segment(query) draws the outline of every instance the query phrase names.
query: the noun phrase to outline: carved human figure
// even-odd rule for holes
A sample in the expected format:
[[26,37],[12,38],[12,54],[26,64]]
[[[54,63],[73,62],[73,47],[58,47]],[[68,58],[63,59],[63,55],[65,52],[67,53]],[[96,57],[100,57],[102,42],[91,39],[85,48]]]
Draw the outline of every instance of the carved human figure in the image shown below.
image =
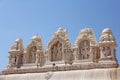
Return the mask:
[[53,61],[55,61],[57,56],[57,50],[55,45],[53,48],[53,56],[52,54],[53,58]]
[[32,62],[31,58],[32,60],[32,52],[31,54],[30,52],[29,59],[30,64]]
[[15,65],[17,59],[16,56],[12,56],[11,62],[13,62],[11,63]]
[[36,56],[36,62],[37,68],[39,65],[39,61],[40,55],[39,51],[37,51]]
[[17,54],[16,59],[16,67],[19,67],[19,56]]
[[81,52],[80,50],[82,57],[82,59],[88,59],[89,57],[89,47],[86,41],[85,40],[82,44],[81,42],[81,50],[80,48]]
[[65,64],[72,64],[73,62],[72,61],[74,57],[72,53],[72,51],[67,45],[65,49],[64,48],[65,57],[64,55],[65,60]]
[[101,54],[102,52],[101,57],[103,58],[108,57],[112,56],[111,55],[110,47],[104,47],[106,46],[102,47]]
[[105,47],[101,47],[101,51],[102,55],[101,53],[101,58],[104,58],[105,56]]
[[57,60],[61,60],[62,58],[62,46],[59,42],[58,44],[58,48],[57,46],[58,51],[57,56]]
[[45,56],[43,52],[40,52],[40,66],[43,66],[45,62]]
[[37,50],[36,57],[36,63],[37,67],[42,66],[44,65],[45,61],[45,56],[43,52],[40,52],[40,50]]
[[29,58],[29,62],[31,63],[35,63],[36,59],[36,47],[32,47],[30,51]]
[[110,47],[106,47],[106,57],[109,57],[111,54]]
[[62,60],[62,45],[59,41],[53,45],[50,50],[51,54],[51,61],[58,61]]
[[97,62],[97,55],[98,57],[97,52],[97,48],[93,47],[91,48],[90,49],[90,59],[91,59],[95,62]]
[[9,60],[8,68],[10,68],[15,67],[16,61],[16,56],[14,55],[10,55],[9,58],[10,62]]
[[32,53],[32,60],[31,58],[33,64],[35,61],[35,51],[32,51],[31,55]]

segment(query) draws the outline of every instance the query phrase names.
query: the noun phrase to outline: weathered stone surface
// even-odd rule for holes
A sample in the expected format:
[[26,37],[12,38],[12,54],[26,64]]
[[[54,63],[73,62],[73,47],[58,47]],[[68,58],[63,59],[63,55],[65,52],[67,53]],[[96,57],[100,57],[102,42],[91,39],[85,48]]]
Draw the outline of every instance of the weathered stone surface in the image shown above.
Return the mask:
[[0,75],[0,80],[49,80],[119,80],[120,78],[120,69],[116,56],[116,52],[117,44],[111,30],[108,28],[104,29],[100,38],[99,44],[97,41],[92,29],[90,28],[86,28],[81,30],[75,42],[73,49],[68,36],[68,31],[61,28],[59,28],[54,34],[48,45],[48,49],[46,51],[42,42],[42,38],[38,35],[33,36],[30,43],[27,47],[28,48],[24,49],[22,39],[17,39],[11,48],[9,52],[10,53],[8,67],[2,71],[2,75]]
[[63,71],[53,72],[37,73],[32,73],[22,74],[18,74],[2,75],[0,76],[0,80],[120,80],[120,68],[109,68],[107,69],[97,69],[83,70],[79,70]]
[[117,74],[118,80],[120,80],[120,66],[117,71],[119,72]]

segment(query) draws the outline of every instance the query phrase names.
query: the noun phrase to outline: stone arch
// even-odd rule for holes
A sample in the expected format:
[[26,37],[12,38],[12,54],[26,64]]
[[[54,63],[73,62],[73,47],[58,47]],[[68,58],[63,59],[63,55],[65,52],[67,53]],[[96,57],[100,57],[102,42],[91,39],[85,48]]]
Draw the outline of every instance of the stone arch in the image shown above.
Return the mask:
[[50,61],[62,61],[64,58],[64,54],[63,50],[65,43],[65,41],[63,39],[59,38],[56,38],[52,39],[48,46],[49,52],[48,56]]
[[35,63],[36,59],[36,53],[37,49],[35,45],[29,45],[27,48],[27,63]]

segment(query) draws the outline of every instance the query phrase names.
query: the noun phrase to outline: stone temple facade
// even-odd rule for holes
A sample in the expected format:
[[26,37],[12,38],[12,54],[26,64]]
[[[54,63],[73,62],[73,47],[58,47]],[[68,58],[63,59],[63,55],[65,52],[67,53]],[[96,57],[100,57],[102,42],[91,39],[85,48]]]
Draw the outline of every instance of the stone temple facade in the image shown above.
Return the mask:
[[[23,47],[23,43],[22,39],[16,39],[9,52],[9,62],[7,66],[7,68],[2,71],[2,76],[1,74],[0,79],[6,80],[10,80],[15,79],[15,76],[10,79],[10,75],[17,75],[21,74],[21,77],[24,76],[29,73],[29,77],[31,75],[34,77],[39,75],[46,75],[44,78],[41,76],[41,79],[38,79],[37,77],[33,79],[27,79],[27,75],[25,79],[16,79],[18,80],[46,80],[72,80],[115,80],[119,80],[120,72],[119,66],[118,63],[116,56],[116,52],[117,44],[112,32],[109,28],[105,28],[102,32],[99,42],[97,42],[96,38],[92,29],[90,28],[81,29],[76,40],[73,48],[72,46],[68,36],[68,31],[61,28],[59,28],[53,35],[48,45],[48,49],[46,50],[44,49],[44,45],[43,45],[41,36],[37,35],[33,36],[29,44],[26,49]],[[66,75],[66,77],[63,76],[63,78],[59,78],[60,75],[62,77],[62,74]],[[105,79],[103,75],[110,75],[108,76]],[[55,74],[53,77],[53,79],[51,77],[54,72]],[[93,78],[92,76],[91,78],[93,72],[94,74]],[[87,79],[87,77],[85,76],[89,76],[89,78]],[[7,79],[5,76],[5,75],[8,77]],[[54,77],[58,76],[55,79]],[[86,75],[84,75],[82,75],[86,73]],[[74,76],[69,76],[72,75]],[[97,75],[96,77],[94,76]],[[91,77],[90,75],[91,73]],[[74,77],[75,75],[75,79]]]

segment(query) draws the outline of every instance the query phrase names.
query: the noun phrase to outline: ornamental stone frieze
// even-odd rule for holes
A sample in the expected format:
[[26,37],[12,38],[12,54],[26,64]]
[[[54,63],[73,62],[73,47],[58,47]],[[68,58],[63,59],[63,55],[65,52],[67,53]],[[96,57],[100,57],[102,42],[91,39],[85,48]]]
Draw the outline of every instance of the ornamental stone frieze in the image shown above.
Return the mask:
[[48,44],[48,49],[44,49],[44,46],[42,42],[42,37],[38,35],[33,36],[30,42],[26,48],[23,47],[23,42],[20,38],[15,41],[11,48],[9,52],[9,62],[7,68],[1,73],[3,74],[30,73],[43,72],[60,71],[79,70],[87,69],[100,68],[114,68],[118,67],[118,62],[116,56],[116,52],[117,44],[113,35],[112,31],[108,28],[104,29],[101,35],[100,40],[101,41],[97,42],[96,38],[92,29],[91,28],[87,28],[80,30],[80,31],[76,40],[75,39],[74,47],[72,47],[71,43],[68,36],[68,31],[64,29],[60,28],[53,34],[53,35],[49,43]]

